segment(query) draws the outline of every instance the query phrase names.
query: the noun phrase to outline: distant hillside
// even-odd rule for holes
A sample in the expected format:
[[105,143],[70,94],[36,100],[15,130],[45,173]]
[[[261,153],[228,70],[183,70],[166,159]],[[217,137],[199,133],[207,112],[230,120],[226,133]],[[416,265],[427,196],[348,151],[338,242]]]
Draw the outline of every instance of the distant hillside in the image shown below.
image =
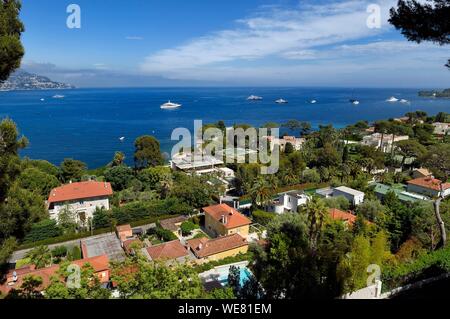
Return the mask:
[[0,84],[0,91],[25,90],[37,90],[60,89],[72,89],[76,87],[65,83],[55,82],[46,77],[33,74],[20,70],[12,74],[8,80]]
[[450,89],[446,89],[442,91],[420,91],[418,94],[423,97],[427,97],[446,98],[450,98]]

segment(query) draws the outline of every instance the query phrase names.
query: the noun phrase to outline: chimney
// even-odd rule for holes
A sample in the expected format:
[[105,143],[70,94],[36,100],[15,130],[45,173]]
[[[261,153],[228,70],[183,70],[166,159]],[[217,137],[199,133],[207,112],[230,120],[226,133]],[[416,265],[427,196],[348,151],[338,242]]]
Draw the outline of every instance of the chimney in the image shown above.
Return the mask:
[[225,215],[221,215],[221,221],[223,224],[227,224],[226,223]]
[[198,247],[198,250],[201,250],[203,248],[203,244],[201,242]]

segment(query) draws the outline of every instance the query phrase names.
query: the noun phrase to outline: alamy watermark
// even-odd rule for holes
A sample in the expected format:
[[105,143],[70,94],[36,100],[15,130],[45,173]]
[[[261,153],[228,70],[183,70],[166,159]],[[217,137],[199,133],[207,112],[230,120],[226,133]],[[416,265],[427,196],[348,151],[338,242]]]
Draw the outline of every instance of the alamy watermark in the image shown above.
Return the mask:
[[81,27],[81,7],[77,4],[71,4],[67,6],[66,12],[70,15],[67,17],[66,24],[69,29],[80,29]]

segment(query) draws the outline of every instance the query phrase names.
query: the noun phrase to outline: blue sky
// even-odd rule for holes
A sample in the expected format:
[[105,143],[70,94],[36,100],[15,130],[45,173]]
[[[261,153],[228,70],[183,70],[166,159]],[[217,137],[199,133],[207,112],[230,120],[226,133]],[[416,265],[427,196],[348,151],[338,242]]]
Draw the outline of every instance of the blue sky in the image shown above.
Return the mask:
[[[426,43],[419,45],[407,41],[387,23],[388,11],[397,1],[391,0],[296,1],[286,0],[114,0],[38,0],[24,0],[21,15],[27,29],[22,38],[27,52],[23,62],[24,69],[82,87],[135,86],[334,86],[361,87],[447,87],[450,83],[450,72],[443,67],[449,54],[448,48]],[[81,29],[68,29],[66,8],[73,2],[81,7]],[[368,28],[366,22],[369,15],[366,8],[371,4],[379,4],[381,28]]]

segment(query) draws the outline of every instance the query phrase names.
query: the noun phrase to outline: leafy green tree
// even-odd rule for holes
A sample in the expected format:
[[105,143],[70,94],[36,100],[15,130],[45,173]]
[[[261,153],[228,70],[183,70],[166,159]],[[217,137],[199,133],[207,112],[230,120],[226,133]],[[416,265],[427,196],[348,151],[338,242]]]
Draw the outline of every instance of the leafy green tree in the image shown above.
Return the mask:
[[120,165],[122,166],[116,166],[106,169],[104,175],[106,181],[111,182],[112,188],[116,191],[120,191],[127,188],[130,184],[134,177],[133,170],[126,166]]
[[197,208],[208,206],[210,202],[213,195],[218,195],[217,189],[214,187],[206,183],[205,177],[195,176],[191,176],[184,174],[176,174],[174,179],[173,186],[168,196],[169,197],[177,198],[182,202],[192,207]]
[[68,278],[72,273],[70,267],[70,262],[63,262],[60,266],[57,276],[53,277],[49,286],[45,290],[45,297],[48,299],[110,299],[111,292],[107,289],[102,287],[100,280],[89,263],[84,264],[81,268],[80,273],[79,288],[73,288],[67,285],[66,282]]
[[229,269],[228,280],[227,279],[228,285],[232,290],[235,296],[239,296],[240,294],[241,287],[240,268],[236,266],[232,265]]
[[285,154],[290,154],[294,152],[295,151],[293,146],[292,143],[288,143],[290,142],[286,143],[284,151]]
[[259,224],[262,225],[266,225],[270,223],[276,216],[276,214],[259,210],[254,210],[252,213],[252,218],[254,222]]
[[357,207],[356,212],[361,215],[366,219],[373,222],[377,223],[379,222],[383,223],[385,216],[385,211],[386,211],[385,207],[381,204],[379,200],[374,200],[368,199],[370,200],[366,200]]
[[35,242],[43,240],[60,236],[63,234],[63,230],[58,226],[56,221],[51,219],[45,219],[41,221],[36,223],[31,226],[31,229],[24,238],[24,242]]
[[335,196],[337,197],[332,197],[324,199],[323,200],[324,203],[327,207],[332,208],[341,209],[339,210],[347,211],[350,207],[350,202],[343,196]]
[[65,233],[71,234],[76,232],[77,231],[77,227],[79,226],[77,222],[77,213],[72,210],[69,206],[65,206],[59,211],[58,216],[58,225],[63,229]]
[[143,257],[138,254],[136,257],[127,259],[123,262],[112,264],[112,281],[117,284],[117,289],[121,298],[128,299],[195,299],[207,297],[205,291],[196,271],[191,267],[187,265],[176,265],[169,267],[162,263],[150,263]]
[[42,196],[47,197],[52,189],[56,187],[60,184],[58,180],[55,176],[48,174],[36,168],[31,168],[26,169],[22,171],[17,181],[19,186],[24,189],[34,192]]
[[442,144],[437,144],[429,147],[426,153],[422,155],[421,161],[425,167],[429,168],[432,172],[435,177],[445,181],[450,175],[450,143],[440,143]]
[[337,238],[325,236],[319,236],[327,241],[320,240],[320,245],[314,255],[309,240],[309,231],[305,214],[291,213],[286,213],[276,217],[267,227],[267,243],[264,247],[258,246],[251,247],[254,255],[254,262],[252,270],[257,280],[264,289],[265,298],[272,299],[285,298],[289,299],[314,298],[331,298],[339,296],[340,292],[335,283],[336,266],[338,262],[332,254],[344,254],[333,246],[328,243],[336,242]]
[[117,151],[114,156],[113,161],[112,160],[111,165],[112,167],[119,166],[123,165],[126,157],[125,158],[125,154],[123,152]]
[[212,290],[208,293],[208,297],[212,299],[227,300],[237,299],[233,292],[232,288],[228,287],[223,287],[225,288],[216,288]]
[[401,155],[403,156],[402,163],[402,168],[405,164],[405,160],[409,157],[412,157],[417,158],[422,157],[426,152],[426,148],[416,140],[410,140],[405,140],[397,142],[396,146],[397,146],[399,150]]
[[61,176],[61,173],[60,168],[45,160],[32,160],[25,158],[23,161],[24,166],[25,169],[31,167],[31,168],[35,168],[46,174],[51,175],[57,177],[57,178]]
[[0,122],[0,203],[4,203],[9,189],[12,185],[15,179],[20,173],[20,164],[19,151],[27,146],[28,140],[24,137],[19,137],[19,133],[16,125],[11,119],[5,119]]
[[31,259],[31,262],[35,265],[37,269],[44,268],[52,264],[52,255],[48,247],[46,246],[37,246],[29,251],[26,255],[26,257]]
[[363,236],[357,236],[354,240],[349,254],[343,256],[337,270],[343,287],[344,292],[351,292],[366,286],[368,274],[367,273],[367,267],[369,266],[371,257],[370,240]]
[[42,278],[38,276],[26,275],[23,280],[21,287],[13,290],[7,295],[7,299],[42,299],[44,298],[41,292],[40,293],[40,288],[43,282]]
[[11,72],[20,67],[21,60],[24,54],[24,49],[21,43],[21,33],[24,32],[24,26],[20,20],[19,15],[21,8],[21,2],[17,0],[1,0],[0,3],[0,83],[8,78]]
[[192,234],[193,231],[199,227],[190,221],[186,221],[182,223],[180,227],[183,236],[187,236],[191,234]]
[[6,238],[13,235],[15,238],[22,239],[31,228],[32,224],[40,221],[48,217],[48,214],[46,210],[44,201],[42,197],[34,193],[14,185],[8,192],[8,199],[6,203],[0,206],[0,238]]
[[69,159],[64,159],[60,166],[61,168],[62,174],[62,178],[63,182],[78,181],[80,181],[82,177],[85,173],[87,168],[86,164],[78,160],[76,160],[68,158]]
[[141,169],[153,166],[163,165],[163,158],[161,154],[160,148],[160,144],[158,140],[152,136],[142,136],[137,138],[134,144],[135,148],[134,159],[136,168]]
[[[423,41],[430,41],[442,45],[450,43],[449,31],[447,22],[450,8],[450,3],[446,0],[432,0],[424,3],[417,1],[413,1],[399,0],[397,8],[391,8],[389,22],[405,36],[409,41],[413,41],[419,43]],[[446,66],[450,68],[450,59]]]

